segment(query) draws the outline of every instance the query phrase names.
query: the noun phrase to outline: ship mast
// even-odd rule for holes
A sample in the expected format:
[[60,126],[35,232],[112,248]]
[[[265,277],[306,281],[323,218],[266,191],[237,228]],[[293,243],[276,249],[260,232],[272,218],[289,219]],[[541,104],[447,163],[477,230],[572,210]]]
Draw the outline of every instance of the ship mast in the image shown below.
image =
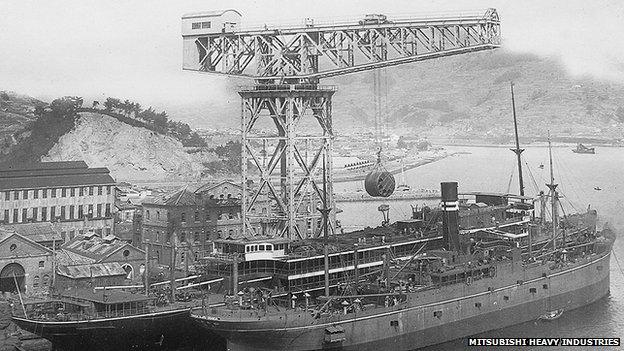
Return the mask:
[[[524,149],[520,149],[519,145],[519,141],[517,121],[516,114],[515,106],[514,89],[514,85],[511,81],[511,89],[512,107],[514,124],[515,138],[515,145],[516,145],[515,149],[509,149],[516,154],[518,167],[520,196],[524,196],[524,189],[522,169],[521,159],[521,155]],[[524,198],[520,200],[524,203]]]
[[327,197],[327,186],[326,165],[326,161],[325,154],[323,154],[323,200],[323,209],[318,209],[321,213],[323,217],[323,240],[324,262],[324,280],[325,296],[329,298],[329,268],[328,245],[328,215],[332,208],[328,208]]
[[556,188],[558,184],[554,183],[553,165],[552,156],[552,150],[550,134],[548,131],[548,143],[549,153],[550,175],[550,183],[546,184],[550,190],[551,194],[552,218],[552,233],[553,247],[556,251],[556,238],[557,234],[556,231],[558,218],[557,211],[557,193]]

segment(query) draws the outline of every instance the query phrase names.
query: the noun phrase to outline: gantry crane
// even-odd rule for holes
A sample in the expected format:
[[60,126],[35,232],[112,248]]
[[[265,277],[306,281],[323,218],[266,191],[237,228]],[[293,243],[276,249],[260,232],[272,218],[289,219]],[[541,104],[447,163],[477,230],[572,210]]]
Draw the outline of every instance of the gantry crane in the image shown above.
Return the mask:
[[[494,8],[476,12],[403,17],[387,17],[383,15],[368,15],[358,20],[335,23],[315,23],[309,18],[300,24],[282,27],[265,25],[257,28],[241,27],[241,14],[234,10],[195,13],[182,16],[182,30],[184,58],[182,69],[252,78],[256,84],[239,89],[242,100],[242,218],[244,235],[277,235],[294,239],[320,235],[323,231],[320,210],[333,209],[332,170],[332,153],[334,134],[332,123],[332,99],[337,87],[320,85],[320,79],[407,63],[497,48],[500,44],[500,28],[498,14]],[[262,212],[254,207],[265,196],[274,204],[270,211]],[[259,125],[270,120],[274,129],[269,133]],[[330,236],[335,229],[335,215],[329,215]],[[261,233],[255,228],[258,222],[263,224]]]

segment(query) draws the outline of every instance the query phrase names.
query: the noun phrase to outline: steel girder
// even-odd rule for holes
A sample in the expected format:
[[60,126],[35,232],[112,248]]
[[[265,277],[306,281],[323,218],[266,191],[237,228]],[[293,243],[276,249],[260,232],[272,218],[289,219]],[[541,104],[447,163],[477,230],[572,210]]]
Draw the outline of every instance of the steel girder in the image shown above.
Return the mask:
[[[334,87],[326,87],[313,85],[301,86],[263,86],[259,85],[239,91],[242,101],[242,165],[243,183],[242,214],[245,234],[249,236],[257,235],[280,236],[296,239],[321,235],[321,227],[318,223],[321,216],[317,208],[322,208],[327,200],[327,207],[333,208],[333,193],[331,184],[333,143],[333,134],[331,114],[331,98],[335,91]],[[257,200],[266,194],[274,205],[268,213],[251,212]],[[262,222],[264,233],[256,233],[251,224],[253,220]],[[260,126],[264,119],[265,126],[269,120],[276,129],[268,132]],[[329,224],[330,232],[335,228],[335,215],[331,215]],[[324,161],[326,169],[326,180],[322,175]],[[323,181],[327,183],[327,194],[323,190]],[[249,180],[255,181],[251,187]]]
[[498,15],[493,8],[480,15],[435,17],[431,18],[400,19],[378,24],[361,24],[357,23],[308,27],[297,27],[218,33],[184,38],[195,41],[197,52],[193,57],[199,60],[192,66],[201,71],[246,76],[279,83],[289,78],[296,78],[300,81],[314,82],[322,78],[427,59],[496,48],[500,43],[500,28]]

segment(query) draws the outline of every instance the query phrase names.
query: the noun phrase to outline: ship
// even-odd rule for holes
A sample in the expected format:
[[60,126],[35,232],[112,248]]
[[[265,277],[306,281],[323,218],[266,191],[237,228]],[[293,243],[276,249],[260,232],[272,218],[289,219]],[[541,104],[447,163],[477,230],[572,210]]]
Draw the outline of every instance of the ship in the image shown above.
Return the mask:
[[[379,227],[328,237],[326,227],[324,237],[293,242],[258,238],[217,242],[205,260],[214,274],[223,274],[224,306],[205,306],[192,312],[190,317],[205,331],[218,334],[227,340],[228,350],[377,350],[381,349],[413,350],[530,321],[553,320],[574,309],[593,303],[610,293],[610,254],[616,235],[608,226],[598,229],[598,213],[590,207],[583,213],[559,215],[559,192],[553,176],[552,149],[549,140],[550,178],[548,195],[542,192],[535,198],[524,196],[523,176],[519,176],[520,195],[484,192],[458,193],[458,182],[442,182],[440,207],[415,209],[411,219],[396,222]],[[518,159],[518,172],[522,175],[521,150],[519,146],[512,84],[512,98],[516,139],[515,153]],[[327,202],[323,206],[323,221],[327,223]]]
[[[457,182],[441,183],[442,201],[442,236],[423,236],[430,240],[410,243],[400,240],[401,234],[389,235],[377,242],[329,255],[328,277],[323,294],[323,270],[318,269],[323,256],[296,259],[291,257],[273,260],[275,264],[287,264],[281,276],[266,273],[262,280],[285,285],[281,290],[255,286],[236,291],[224,306],[213,306],[193,311],[191,317],[205,330],[216,333],[227,339],[228,350],[375,350],[380,349],[411,350],[550,316],[556,316],[599,300],[609,293],[609,259],[614,237],[612,230],[596,228],[597,212],[593,210],[539,227],[530,219],[532,208],[516,209],[524,225],[486,227],[460,231],[459,220],[460,203],[457,193]],[[554,236],[544,240],[539,230],[551,226]],[[263,264],[258,263],[254,270],[262,271]],[[520,226],[529,230],[515,232]]]
[[55,349],[64,350],[128,350],[133,349],[150,350],[175,349],[186,346],[193,346],[188,342],[197,340],[197,330],[189,318],[191,305],[183,303],[177,303],[164,305],[156,304],[153,298],[142,295],[118,290],[94,289],[82,289],[78,288],[58,293],[44,299],[25,300],[13,314],[12,321],[22,329],[42,337],[50,341]]
[[580,143],[579,143],[575,149],[573,149],[571,150],[575,153],[586,154],[595,154],[595,148],[586,146],[584,144]]

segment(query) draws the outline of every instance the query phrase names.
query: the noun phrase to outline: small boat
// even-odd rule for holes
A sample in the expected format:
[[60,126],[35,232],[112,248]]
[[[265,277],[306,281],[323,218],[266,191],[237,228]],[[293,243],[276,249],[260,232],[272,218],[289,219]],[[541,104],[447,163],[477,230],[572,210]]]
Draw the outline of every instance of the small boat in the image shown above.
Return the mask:
[[584,145],[581,143],[579,143],[576,148],[571,150],[575,153],[590,154],[595,154],[595,148],[593,147],[588,147]]
[[551,311],[544,314],[539,317],[540,320],[543,320],[550,321],[558,319],[563,313],[564,311],[563,309],[559,309],[557,310]]
[[599,187],[597,186],[593,188],[595,189],[593,190],[599,191],[603,190]]

